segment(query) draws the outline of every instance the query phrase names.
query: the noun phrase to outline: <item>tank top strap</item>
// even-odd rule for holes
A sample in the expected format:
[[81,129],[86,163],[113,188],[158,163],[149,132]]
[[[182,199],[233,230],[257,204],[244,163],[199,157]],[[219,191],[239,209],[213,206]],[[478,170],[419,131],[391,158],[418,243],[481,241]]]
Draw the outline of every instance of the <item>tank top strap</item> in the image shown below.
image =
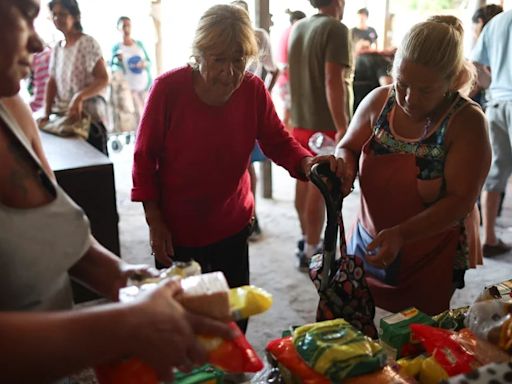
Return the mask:
[[383,130],[388,131],[390,130],[388,117],[391,111],[395,105],[396,98],[395,97],[395,89],[396,88],[392,87],[389,93],[386,103],[373,128],[374,135],[378,134],[379,131]]
[[457,92],[455,98],[456,98],[451,107],[441,122],[438,128],[435,133],[428,137],[424,142],[425,143],[433,144],[438,146],[442,146],[444,144],[446,131],[450,121],[453,116],[460,110],[467,105],[469,101],[463,97]]

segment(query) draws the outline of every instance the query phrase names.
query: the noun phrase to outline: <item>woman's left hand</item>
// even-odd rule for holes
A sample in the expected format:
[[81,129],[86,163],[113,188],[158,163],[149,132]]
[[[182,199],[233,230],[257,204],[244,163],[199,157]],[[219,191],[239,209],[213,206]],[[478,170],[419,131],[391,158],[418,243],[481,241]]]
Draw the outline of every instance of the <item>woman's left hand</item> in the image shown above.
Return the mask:
[[129,279],[138,280],[142,280],[147,278],[158,277],[160,272],[155,268],[145,264],[131,264],[125,263],[121,268],[121,274],[124,281],[124,286],[126,285]]
[[393,263],[404,243],[404,240],[398,226],[396,226],[391,228],[380,231],[372,242],[367,247],[367,254],[365,257],[368,263],[378,268],[385,269]]
[[83,108],[83,100],[80,94],[81,93],[76,93],[70,102],[68,109],[67,114],[70,118],[78,120],[81,117]]
[[329,163],[331,171],[335,173],[340,179],[343,175],[343,159],[337,158],[332,155],[321,155],[323,156],[307,157],[303,158],[301,163],[301,167],[303,172],[305,176],[309,178],[311,173],[311,169],[314,164],[321,163]]
[[149,278],[155,278],[159,276],[159,272],[157,269],[144,264],[135,264],[121,263],[120,268],[120,272],[119,279],[116,279],[116,285],[112,288],[114,293],[112,297],[117,297],[119,290],[127,285],[130,279],[137,281],[143,280]]
[[311,172],[311,169],[314,164],[321,163],[329,163],[331,171],[336,174],[337,177],[340,178],[342,187],[342,195],[345,196],[349,194],[352,188],[352,183],[347,182],[347,170],[344,162],[342,158],[331,155],[323,155],[319,156],[311,157],[306,157],[303,159],[301,164],[303,172],[309,180]]

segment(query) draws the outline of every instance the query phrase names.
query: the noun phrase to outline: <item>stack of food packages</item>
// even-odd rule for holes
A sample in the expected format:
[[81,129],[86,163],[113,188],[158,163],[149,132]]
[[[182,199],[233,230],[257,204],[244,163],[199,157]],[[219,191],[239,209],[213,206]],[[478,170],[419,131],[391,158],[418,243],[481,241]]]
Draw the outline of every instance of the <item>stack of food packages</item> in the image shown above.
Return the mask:
[[[135,299],[140,294],[153,288],[169,277],[180,279],[182,292],[177,298],[184,307],[192,312],[219,320],[228,322],[236,335],[231,341],[205,335],[198,335],[198,340],[208,352],[208,364],[198,368],[189,373],[175,372],[175,383],[184,384],[194,384],[205,383],[214,384],[223,382],[225,372],[234,373],[256,372],[261,370],[264,366],[262,361],[238,327],[235,322],[268,310],[273,302],[270,294],[256,286],[246,286],[230,289],[222,272],[217,272],[202,274],[199,266],[195,261],[182,265],[175,265],[169,269],[164,271],[157,278],[149,278],[131,281],[128,286],[120,290],[120,301],[129,302]],[[120,361],[109,362],[96,367],[96,375],[100,384],[159,384],[156,374],[153,369],[136,357],[131,357]]]
[[412,383],[431,384],[443,382],[448,383],[461,383],[476,382],[512,383],[512,279],[486,288],[473,305],[446,311],[432,318],[413,307],[380,319],[379,341],[368,338],[342,319],[313,323],[283,332],[283,337],[269,342],[267,346],[267,355],[270,365],[276,368],[285,384],[370,383]]

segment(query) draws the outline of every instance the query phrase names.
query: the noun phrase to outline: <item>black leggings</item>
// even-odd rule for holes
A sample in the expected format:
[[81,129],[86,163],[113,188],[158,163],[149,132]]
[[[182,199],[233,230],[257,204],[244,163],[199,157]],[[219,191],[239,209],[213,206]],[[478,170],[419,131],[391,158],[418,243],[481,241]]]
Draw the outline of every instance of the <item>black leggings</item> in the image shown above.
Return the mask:
[[[249,225],[238,233],[216,243],[201,247],[190,247],[174,246],[174,260],[179,261],[188,261],[192,259],[199,263],[203,273],[218,271],[223,271],[230,288],[248,285],[250,280],[248,243],[247,240],[252,226]],[[242,320],[236,323],[245,334],[247,327],[247,320]],[[156,267],[160,269],[166,267],[155,260]]]

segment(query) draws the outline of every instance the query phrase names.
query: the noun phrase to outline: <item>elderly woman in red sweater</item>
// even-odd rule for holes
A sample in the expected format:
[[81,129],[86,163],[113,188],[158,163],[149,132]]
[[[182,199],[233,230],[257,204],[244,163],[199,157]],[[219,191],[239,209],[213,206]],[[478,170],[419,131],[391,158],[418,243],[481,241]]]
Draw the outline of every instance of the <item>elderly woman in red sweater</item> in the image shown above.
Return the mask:
[[288,170],[292,177],[306,179],[313,162],[330,161],[332,170],[341,169],[333,157],[313,157],[288,134],[276,113],[270,96],[261,80],[245,70],[249,61],[257,54],[257,44],[248,14],[242,8],[231,5],[216,5],[209,9],[200,19],[193,44],[193,63],[170,71],[157,78],[151,90],[139,128],[134,159],[132,200],[143,202],[147,222],[149,226],[151,246],[158,266],[170,265],[173,260],[187,260],[192,258],[199,262],[204,271],[223,271],[231,287],[249,284],[249,261],[247,240],[251,227],[254,203],[247,170],[252,149],[257,139],[265,154],[275,162]]

